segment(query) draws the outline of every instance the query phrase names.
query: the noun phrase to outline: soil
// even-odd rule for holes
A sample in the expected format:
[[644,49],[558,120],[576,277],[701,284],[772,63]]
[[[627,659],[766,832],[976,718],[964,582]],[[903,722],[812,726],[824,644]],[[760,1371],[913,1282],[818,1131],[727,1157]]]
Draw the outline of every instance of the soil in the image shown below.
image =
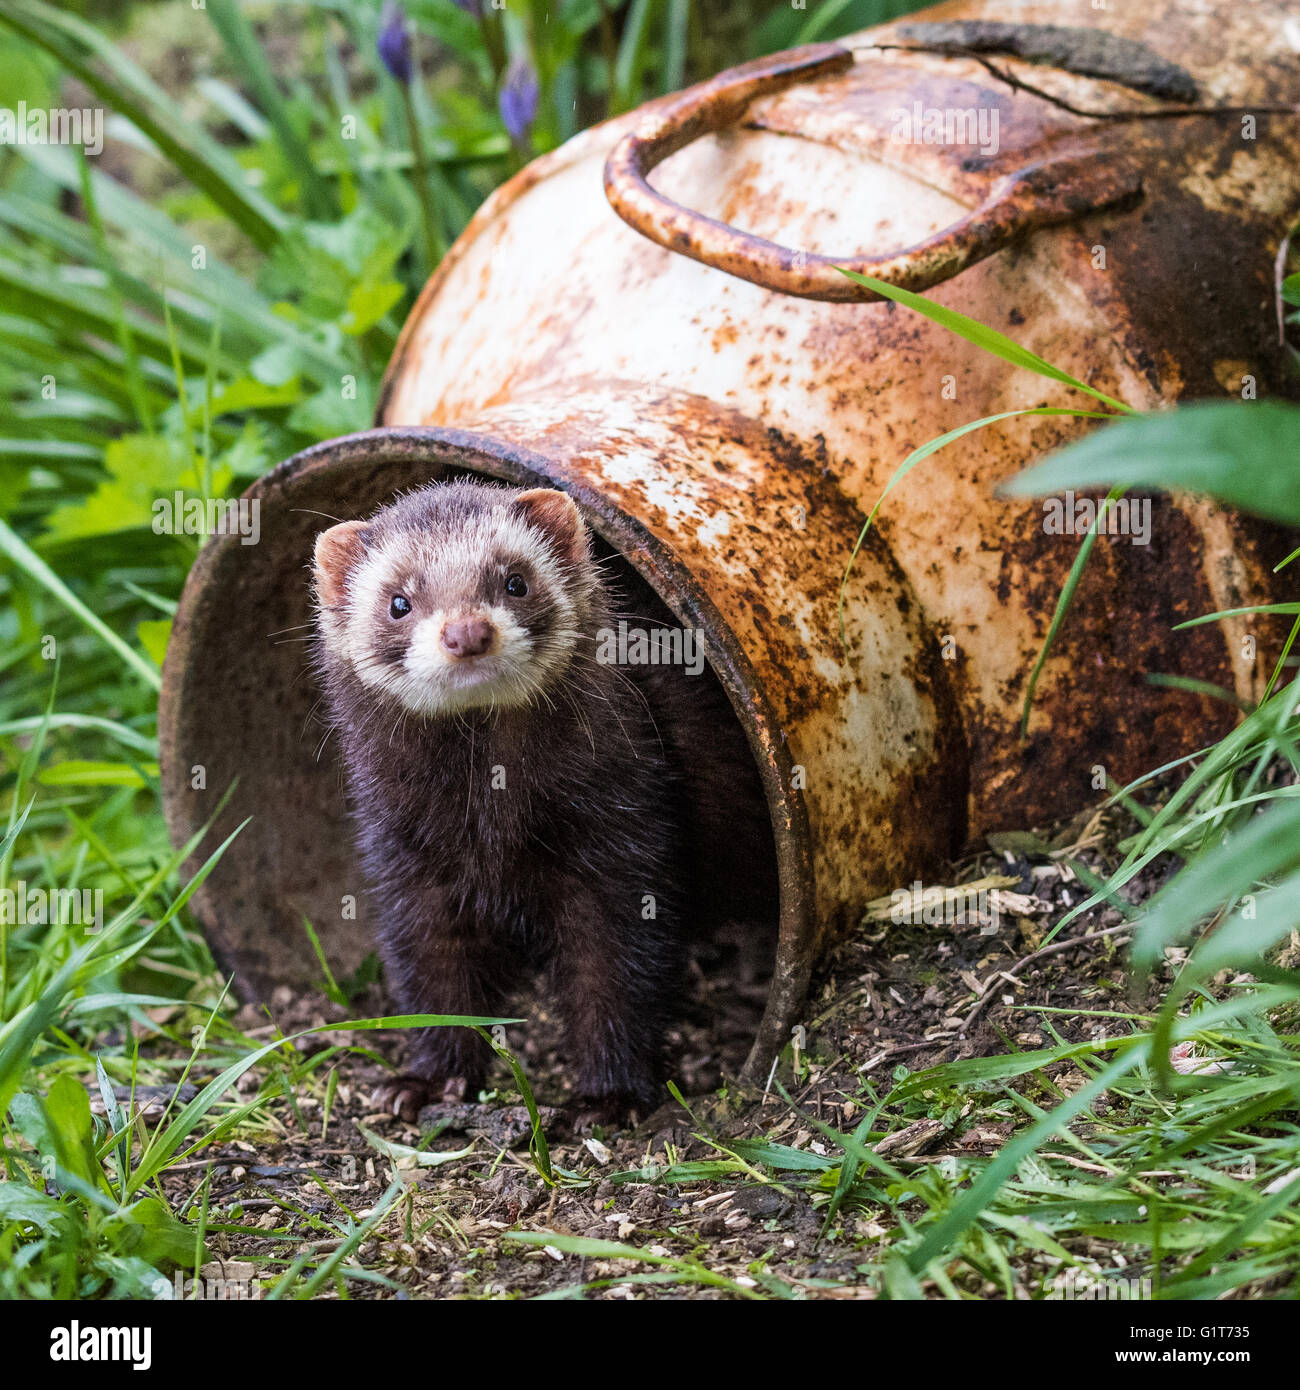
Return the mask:
[[[368,1214],[400,1169],[407,1191],[345,1264],[372,1277],[346,1281],[349,1298],[537,1297],[588,1286],[586,1298],[731,1297],[773,1276],[807,1297],[871,1297],[859,1269],[884,1230],[870,1210],[842,1211],[824,1234],[823,1197],[759,1171],[679,1183],[648,1179],[643,1168],[725,1158],[732,1140],[759,1138],[830,1155],[816,1124],[846,1132],[860,1120],[868,1084],[884,1090],[904,1073],[959,1059],[1043,1046],[1088,1040],[1103,1024],[1074,1010],[1139,1010],[1128,988],[1123,917],[1112,907],[1095,908],[1075,919],[1043,950],[1051,927],[1088,894],[1065,861],[1081,862],[1100,874],[1113,865],[1115,827],[1095,814],[1078,818],[1052,838],[1008,835],[953,867],[949,882],[1000,895],[977,900],[964,921],[899,923],[896,901],[883,900],[822,967],[800,1029],[767,1090],[751,1094],[726,1083],[742,1063],[761,1008],[763,981],[744,978],[743,953],[723,947],[697,964],[688,1016],[672,1040],[677,1084],[691,1112],[672,1101],[634,1128],[585,1136],[563,1133],[563,1068],[541,1002],[525,1005],[507,1036],[536,1092],[558,1182],[548,1186],[528,1153],[530,1123],[505,1063],[478,1103],[427,1108],[417,1128],[370,1107],[370,1089],[400,1057],[400,1034],[330,1034],[302,1040],[305,1053],[351,1040],[359,1050],[332,1059],[338,1075],[327,1124],[323,1124],[326,1066],[293,1099],[273,1103],[279,1131],[212,1146],[207,1277],[237,1278],[277,1271],[310,1245],[321,1258],[339,1246],[348,1218]],[[699,1261],[734,1286],[628,1282],[647,1265],[520,1244],[505,1237],[512,1230],[594,1238]],[[947,1153],[993,1153],[1013,1125],[925,1120],[898,1127],[875,1147],[899,1165],[933,1162]],[[342,1015],[332,1004],[282,991],[272,1003],[275,1026],[287,1033]],[[168,1171],[163,1182],[178,1210],[194,1198],[207,1158]],[[433,1152],[468,1152],[436,1167],[405,1168],[384,1145],[422,1146]],[[1164,865],[1124,889],[1134,903],[1150,895],[1169,871]],[[249,1009],[238,1021],[252,1034],[269,1035],[265,1013]],[[243,1081],[253,1092],[264,1078],[252,1072]]]

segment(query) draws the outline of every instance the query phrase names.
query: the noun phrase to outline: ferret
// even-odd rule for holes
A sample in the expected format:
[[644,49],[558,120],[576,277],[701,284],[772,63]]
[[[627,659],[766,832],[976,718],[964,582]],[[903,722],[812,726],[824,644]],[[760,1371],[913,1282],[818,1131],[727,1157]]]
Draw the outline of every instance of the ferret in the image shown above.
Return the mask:
[[[773,923],[777,896],[771,828],[753,758],[725,695],[709,671],[693,677],[679,665],[618,665],[602,657],[602,639],[617,628],[616,594],[574,500],[560,491],[463,480],[437,483],[406,495],[366,520],[344,521],[318,535],[314,555],[318,669],[339,748],[389,992],[402,1012],[494,1016],[529,975],[542,970],[563,1023],[577,1123],[612,1123],[664,1100],[665,1036],[681,999],[690,942],[721,919]],[[490,1051],[474,1031],[448,1026],[414,1032],[403,1073],[380,1087],[376,1102],[411,1120],[430,1100],[472,1098],[484,1081]],[[629,573],[641,609],[658,602],[649,587]]]

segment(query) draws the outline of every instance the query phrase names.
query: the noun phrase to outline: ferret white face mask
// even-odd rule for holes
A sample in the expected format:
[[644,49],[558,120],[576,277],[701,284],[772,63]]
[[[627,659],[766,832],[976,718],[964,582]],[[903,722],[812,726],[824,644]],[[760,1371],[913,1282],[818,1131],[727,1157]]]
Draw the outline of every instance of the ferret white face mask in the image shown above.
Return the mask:
[[366,522],[343,522],[319,534],[315,548],[314,575],[321,632],[330,655],[348,662],[361,683],[390,696],[411,712],[430,718],[476,708],[511,709],[541,701],[575,659],[591,659],[579,646],[589,640],[588,606],[597,583],[586,528],[571,498],[549,488],[517,491],[470,482],[437,484],[408,495]]

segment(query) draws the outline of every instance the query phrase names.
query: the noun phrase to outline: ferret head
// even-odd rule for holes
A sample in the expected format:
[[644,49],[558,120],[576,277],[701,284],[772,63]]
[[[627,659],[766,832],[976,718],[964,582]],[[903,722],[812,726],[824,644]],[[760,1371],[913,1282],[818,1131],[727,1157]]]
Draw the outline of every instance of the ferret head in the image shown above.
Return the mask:
[[409,495],[366,521],[343,522],[319,534],[315,545],[314,575],[321,633],[329,656],[350,666],[358,680],[421,715],[434,716],[475,708],[508,709],[532,704],[568,667],[587,629],[598,578],[589,554],[587,530],[572,499],[552,489],[515,490],[468,482],[436,484]]

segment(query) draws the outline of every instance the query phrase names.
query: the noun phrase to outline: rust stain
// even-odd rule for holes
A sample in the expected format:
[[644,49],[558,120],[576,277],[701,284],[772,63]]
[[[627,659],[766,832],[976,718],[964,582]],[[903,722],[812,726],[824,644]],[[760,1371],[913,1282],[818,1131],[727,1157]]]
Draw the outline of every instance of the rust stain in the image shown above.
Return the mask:
[[[1042,682],[1027,741],[1017,732],[1024,687],[1080,539],[1047,530],[1041,503],[999,501],[996,485],[1088,427],[1064,418],[1021,418],[965,436],[915,470],[890,496],[853,567],[842,646],[836,625],[841,576],[863,521],[910,450],[983,414],[1088,400],[970,345],[895,304],[836,302],[857,291],[833,269],[841,244],[864,269],[1001,329],[1033,352],[1139,409],[1236,392],[1249,374],[1261,396],[1290,390],[1271,312],[1273,255],[1300,205],[1300,120],[1264,117],[1248,149],[1230,119],[1092,122],[1000,85],[973,60],[868,49],[899,39],[888,27],[751,65],[591,130],[521,172],[487,201],[419,298],[386,374],[377,430],[307,450],[253,487],[264,506],[261,546],[206,546],[187,584],[165,665],[160,724],[167,817],[178,843],[203,824],[234,777],[241,783],[216,833],[250,813],[258,817],[195,899],[196,911],[247,994],[304,973],[300,918],[305,912],[345,970],[367,949],[365,923],[338,923],[338,897],[358,887],[329,745],[309,720],[315,696],[300,647],[269,635],[307,620],[306,562],[321,513],[358,516],[410,486],[460,470],[570,490],[602,537],[644,575],[679,619],[698,625],[761,769],[781,882],[781,938],[770,1002],[750,1067],[763,1073],[797,1015],[816,952],[875,895],[911,878],[971,836],[1055,817],[1095,798],[1095,767],[1121,782],[1226,730],[1231,707],[1148,682],[1149,675],[1188,675],[1256,699],[1280,640],[1261,620],[1172,632],[1187,617],[1278,597],[1272,567],[1294,540],[1199,499],[1150,497],[1150,544],[1102,538]],[[1207,103],[1298,101],[1300,55],[1259,48],[1259,25],[1282,23],[1284,4],[1153,4],[1087,12],[1089,24],[1146,43],[1191,73]],[[997,112],[997,150],[892,139],[894,112],[914,105]],[[1081,76],[1033,67],[1029,80],[1085,109],[1141,109],[1155,99]],[[954,0],[929,18],[998,19],[996,4]],[[1016,18],[1051,25],[1060,7],[1030,3]],[[209,767],[207,793],[188,786],[193,763]],[[1242,661],[1243,635],[1259,639],[1255,661]]]
[[[857,254],[832,257],[780,245],[692,211],[651,188],[646,178],[659,164],[705,134],[716,134],[741,119],[755,99],[800,82],[851,71],[853,58],[849,50],[832,44],[816,45],[752,62],[690,89],[618,142],[605,161],[604,186],[610,205],[629,226],[666,249],[765,288],[800,297],[833,302],[874,302],[880,294],[843,276],[842,268],[917,292],[930,289],[1038,229],[1077,219],[1087,212],[1133,200],[1141,190],[1141,177],[1118,149],[1100,160],[1096,144],[1083,145],[1002,173],[983,187],[978,206],[940,232],[890,255],[865,257]],[[969,157],[961,165],[968,174],[986,168],[992,160]],[[1004,103],[999,94],[984,92],[982,101],[1000,111]],[[934,92],[917,95],[916,106],[932,105]],[[733,217],[742,204],[732,203]]]

